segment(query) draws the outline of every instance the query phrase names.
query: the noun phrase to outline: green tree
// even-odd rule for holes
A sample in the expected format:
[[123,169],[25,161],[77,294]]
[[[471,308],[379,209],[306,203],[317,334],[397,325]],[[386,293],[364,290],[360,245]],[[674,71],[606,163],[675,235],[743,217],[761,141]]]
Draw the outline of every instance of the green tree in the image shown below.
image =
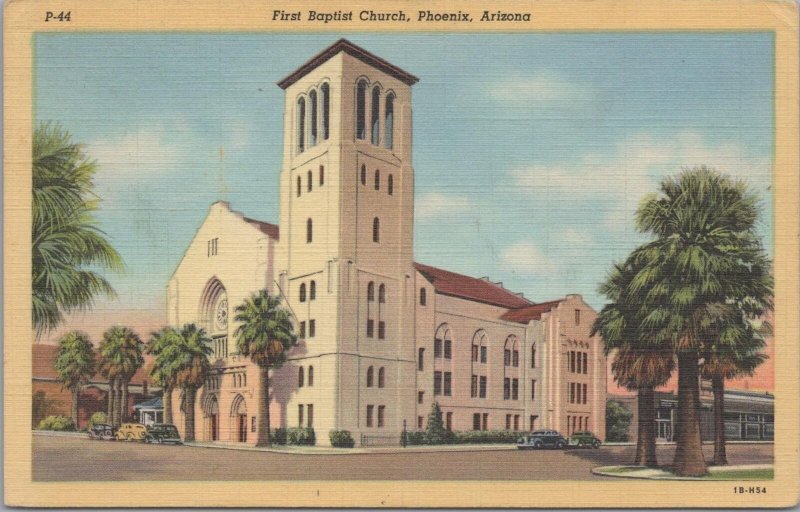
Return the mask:
[[164,423],[173,424],[172,405],[172,394],[176,386],[176,381],[181,362],[181,346],[182,340],[180,332],[172,327],[165,327],[158,331],[151,333],[151,339],[146,348],[148,354],[155,356],[150,374],[156,384],[162,387],[163,395]]
[[714,317],[713,304],[734,304],[747,318],[756,318],[771,308],[772,284],[770,265],[755,230],[759,209],[758,198],[748,190],[746,185],[705,167],[683,171],[675,177],[662,180],[659,193],[645,197],[637,212],[637,226],[640,231],[653,235],[655,239],[636,250],[646,264],[632,280],[633,292],[644,296],[647,307],[643,325],[651,331],[650,342],[656,346],[671,343],[678,359],[678,408],[676,436],[677,445],[672,469],[680,476],[698,476],[707,473],[700,437],[699,363],[701,357],[714,341],[724,348],[730,337],[713,339],[709,329]]
[[599,313],[592,330],[592,334],[600,333],[603,339],[605,352],[615,354],[611,369],[616,381],[622,386],[637,393],[638,412],[637,425],[637,446],[634,464],[657,467],[655,419],[655,389],[668,381],[675,367],[671,344],[653,345],[647,341],[648,332],[643,323],[643,314],[647,309],[645,297],[632,289],[632,281],[642,269],[642,262],[633,254],[625,263],[615,266],[600,290],[611,300]]
[[425,434],[425,442],[428,444],[443,444],[447,439],[447,431],[444,425],[442,412],[437,402],[434,402],[431,407],[427,420]]
[[213,353],[210,345],[211,339],[203,328],[199,328],[194,324],[185,324],[179,332],[180,342],[174,345],[179,353],[176,357],[175,365],[177,369],[175,373],[175,385],[182,389],[184,398],[183,402],[184,414],[185,441],[195,441],[195,406],[197,390],[204,384],[211,369],[209,357]]
[[54,366],[63,387],[71,391],[72,395],[72,405],[71,414],[74,425],[79,426],[79,406],[80,390],[95,373],[95,354],[93,346],[87,334],[77,331],[73,331],[63,336],[59,341],[59,347]]
[[68,132],[56,124],[42,123],[34,130],[32,154],[32,320],[37,338],[59,325],[63,320],[65,313],[89,308],[93,305],[95,296],[102,294],[114,297],[114,291],[108,281],[90,268],[120,271],[123,267],[122,260],[97,226],[94,214],[100,202],[94,194],[92,181],[97,164],[86,156],[81,145],[73,142]]
[[253,294],[235,309],[236,313],[235,320],[239,324],[235,332],[239,353],[251,359],[260,369],[259,389],[258,419],[257,446],[271,446],[271,440],[269,410],[270,402],[270,381],[269,370],[278,368],[285,362],[287,353],[297,342],[289,312],[281,306],[280,297],[270,296],[266,289]]
[[108,416],[112,426],[118,426],[127,419],[128,384],[138,369],[142,367],[144,361],[142,353],[142,342],[138,335],[130,328],[123,326],[114,326],[105,331],[99,348],[100,358],[100,373],[109,380],[109,393]]
[[624,442],[628,441],[628,434],[633,414],[628,408],[618,401],[614,400],[609,400],[606,404],[606,440],[609,442]]

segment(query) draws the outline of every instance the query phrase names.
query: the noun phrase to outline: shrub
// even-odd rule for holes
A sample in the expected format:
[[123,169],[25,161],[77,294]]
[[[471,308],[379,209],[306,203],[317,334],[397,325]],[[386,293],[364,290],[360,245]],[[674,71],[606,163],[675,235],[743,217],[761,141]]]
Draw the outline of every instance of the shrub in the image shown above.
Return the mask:
[[87,428],[91,429],[94,425],[101,424],[108,424],[106,413],[102,412],[95,412],[90,418],[88,422]]
[[48,416],[41,421],[37,427],[38,430],[65,431],[75,431],[75,426],[72,419],[64,416]]
[[511,444],[516,443],[518,439],[522,436],[521,432],[502,430],[494,430],[490,431],[467,431],[455,432],[454,438],[452,442],[455,444]]
[[406,439],[406,445],[421,445],[425,444],[425,431],[405,431]]
[[276,428],[271,431],[271,440],[272,444],[281,445],[285,445],[287,442],[287,429],[283,428]]
[[354,447],[355,443],[350,431],[346,430],[331,430],[329,433],[329,438],[333,447],[350,448]]
[[613,400],[609,400],[606,405],[606,441],[615,442],[624,442],[628,441],[631,421],[633,414],[623,403]]
[[432,405],[431,410],[428,416],[425,433],[425,440],[426,444],[446,444],[448,440],[448,432],[445,428],[443,422],[441,409],[435,401]]
[[291,445],[306,445],[311,446],[315,445],[315,433],[313,428],[291,428],[287,429],[286,444]]

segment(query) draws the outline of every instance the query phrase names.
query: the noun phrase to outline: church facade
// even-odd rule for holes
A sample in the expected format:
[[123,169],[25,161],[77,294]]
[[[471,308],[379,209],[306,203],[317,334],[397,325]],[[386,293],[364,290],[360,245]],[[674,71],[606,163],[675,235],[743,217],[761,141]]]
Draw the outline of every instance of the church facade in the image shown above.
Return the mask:
[[422,429],[434,401],[441,407],[446,427],[453,430],[526,430],[551,427],[565,433],[589,429],[604,438],[605,422],[606,362],[599,337],[589,335],[596,313],[575,294],[538,305],[485,278],[469,277],[413,261],[414,170],[412,166],[412,87],[419,79],[344,39],[309,60],[278,84],[285,91],[283,167],[279,176],[280,212],[278,225],[244,217],[222,201],[214,204],[169,281],[167,295],[168,321],[173,326],[195,321],[213,337],[213,373],[192,404],[183,404],[176,391],[175,423],[182,429],[185,407],[195,407],[196,436],[198,440],[255,443],[259,369],[235,352],[233,308],[260,288],[281,296],[292,313],[300,340],[283,367],[272,373],[270,410],[272,427],[313,427],[319,444],[327,445],[329,430],[349,430],[358,444],[398,444],[402,429]]

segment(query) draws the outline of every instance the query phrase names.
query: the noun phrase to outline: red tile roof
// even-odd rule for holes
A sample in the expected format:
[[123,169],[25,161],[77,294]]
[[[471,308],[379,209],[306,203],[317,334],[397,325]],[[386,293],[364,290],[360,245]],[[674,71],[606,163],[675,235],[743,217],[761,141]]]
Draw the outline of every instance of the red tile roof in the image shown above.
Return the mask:
[[323,50],[285,78],[277,83],[283,89],[287,88],[317,67],[339,53],[344,52],[381,71],[401,81],[407,85],[412,85],[420,81],[417,77],[409,73],[381,58],[356,45],[345,39],[340,39],[332,45]]
[[242,217],[245,221],[255,226],[265,234],[271,238],[275,240],[279,240],[279,228],[277,225],[269,223],[246,217]]
[[525,324],[529,323],[532,320],[537,320],[541,319],[542,314],[550,311],[559,305],[558,304],[565,299],[560,299],[532,305],[525,307],[510,310],[501,317],[501,319],[514,322]]
[[[35,378],[53,380],[59,377],[54,367],[59,347],[57,345],[41,344],[33,344],[32,349],[32,377]],[[145,365],[137,371],[129,384],[139,385],[145,380],[152,384],[152,380],[149,376],[149,372],[153,362],[153,358],[149,355],[145,355]],[[99,383],[107,383],[106,379],[97,372],[90,382]]]
[[507,308],[519,308],[534,304],[522,297],[498,285],[485,280],[456,273],[418,263],[414,263],[415,268],[432,283],[438,293],[467,299]]

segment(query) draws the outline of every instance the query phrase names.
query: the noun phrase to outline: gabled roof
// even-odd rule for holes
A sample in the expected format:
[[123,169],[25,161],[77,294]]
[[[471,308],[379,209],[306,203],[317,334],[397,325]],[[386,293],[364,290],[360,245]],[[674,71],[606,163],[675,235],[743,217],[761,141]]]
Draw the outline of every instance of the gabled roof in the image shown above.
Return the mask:
[[413,267],[432,283],[437,293],[485,303],[506,308],[518,308],[528,306],[533,303],[523,297],[489,281],[452,272],[415,262]]
[[544,313],[548,312],[557,307],[559,303],[566,299],[560,299],[547,302],[545,302],[511,310],[504,314],[501,319],[518,323],[527,324],[532,320],[539,320]]
[[[54,380],[58,380],[58,374],[55,368],[55,361],[60,347],[56,345],[42,344],[36,343],[32,345],[32,378],[37,379]],[[146,380],[152,382],[149,373],[153,363],[153,357],[149,355],[145,354],[143,367],[138,369],[129,384],[138,385],[142,384]],[[90,379],[90,383],[108,383],[107,379],[98,372]]]
[[344,52],[381,71],[399,80],[407,85],[411,86],[419,81],[417,77],[409,73],[381,58],[356,45],[345,39],[341,39],[336,42],[313,57],[285,78],[278,82],[278,86],[284,89],[289,87],[311,71],[339,53]]
[[251,218],[243,217],[244,220],[258,228],[261,232],[274,239],[277,240],[279,239],[279,228],[277,225],[257,220]]

